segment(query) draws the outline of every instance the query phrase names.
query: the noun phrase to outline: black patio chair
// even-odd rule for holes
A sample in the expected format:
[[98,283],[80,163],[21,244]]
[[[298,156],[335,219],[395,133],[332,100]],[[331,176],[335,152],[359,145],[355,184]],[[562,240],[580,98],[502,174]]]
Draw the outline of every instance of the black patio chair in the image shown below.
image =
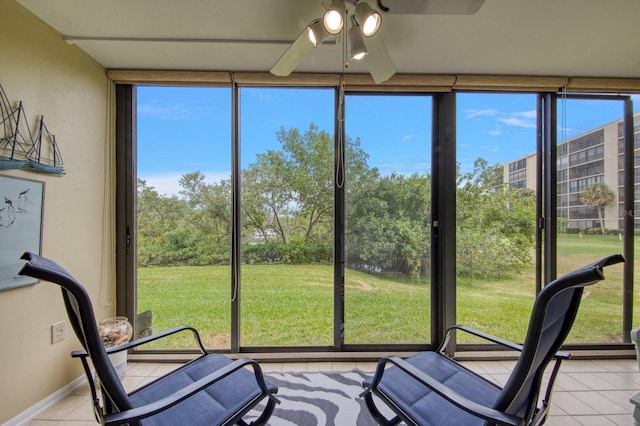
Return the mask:
[[[562,361],[571,355],[559,350],[572,326],[578,310],[584,287],[604,279],[602,268],[625,260],[621,255],[612,255],[575,270],[548,284],[536,297],[524,343],[520,345],[465,327],[457,325],[448,330],[443,344],[434,352],[421,352],[406,359],[392,356],[381,359],[374,375],[363,383],[365,390],[362,394],[373,417],[382,425],[394,425],[402,421],[409,425],[429,426],[464,425],[538,425],[544,423],[547,417],[553,385]],[[520,351],[520,355],[504,387],[499,387],[459,364],[443,353],[453,330],[463,331],[511,349]],[[390,420],[380,412],[374,400],[374,394],[396,414]],[[542,402],[538,405],[544,371],[553,359],[553,367],[547,381]]]
[[[264,409],[250,425],[266,424],[278,401],[274,395],[278,388],[265,381],[260,366],[254,361],[242,358],[234,361],[222,354],[208,354],[205,349],[196,330],[192,327],[182,326],[133,341],[114,348],[105,349],[96,324],[92,304],[87,291],[70,274],[53,261],[31,253],[26,253],[21,257],[27,261],[20,274],[61,285],[64,302],[72,328],[83,346],[85,351],[74,351],[71,355],[81,359],[89,383],[96,420],[105,425],[129,424],[134,425],[248,425],[242,418],[264,398],[268,399]],[[130,393],[126,392],[107,354],[126,350],[182,331],[192,332],[201,352],[200,356],[166,375]],[[90,358],[99,381],[102,398],[98,397],[98,387],[93,378],[89,363]]]

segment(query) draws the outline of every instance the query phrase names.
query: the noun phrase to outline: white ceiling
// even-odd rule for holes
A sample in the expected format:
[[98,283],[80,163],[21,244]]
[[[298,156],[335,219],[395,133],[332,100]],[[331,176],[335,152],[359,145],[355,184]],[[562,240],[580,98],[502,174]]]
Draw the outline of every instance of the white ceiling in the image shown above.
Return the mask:
[[[487,0],[476,15],[383,15],[382,38],[399,73],[458,74],[497,74],[640,78],[640,0]],[[268,71],[312,19],[320,17],[323,11],[321,0],[17,0],[23,5],[62,34],[65,40],[76,45],[108,69],[140,69],[238,71]],[[295,70],[301,72],[341,72],[343,62],[341,37],[337,43],[326,43],[313,51]],[[362,64],[352,63],[345,72],[367,72]]]

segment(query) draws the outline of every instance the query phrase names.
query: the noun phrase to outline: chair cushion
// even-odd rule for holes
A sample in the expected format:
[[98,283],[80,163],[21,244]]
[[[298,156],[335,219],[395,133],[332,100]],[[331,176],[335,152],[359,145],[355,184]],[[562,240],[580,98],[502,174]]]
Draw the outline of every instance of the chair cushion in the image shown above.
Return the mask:
[[[431,425],[483,425],[484,421],[467,413],[451,404],[419,382],[409,376],[394,365],[386,370],[379,385],[380,390],[396,403],[419,424],[424,426]],[[438,353],[430,352],[422,352],[414,356],[406,359],[407,362],[444,384],[461,395],[484,406],[492,407],[500,392],[500,388],[458,364],[454,361]]]
[[[250,402],[252,406],[258,403],[259,399],[252,401],[261,394],[252,369],[242,368],[175,406],[163,412],[142,421],[142,425],[177,425],[220,424],[242,409]],[[233,362],[229,357],[218,354],[209,354],[194,361],[180,368],[130,395],[131,403],[136,407],[150,403],[172,394],[175,390],[180,389]],[[268,388],[275,390],[274,386],[267,383]]]

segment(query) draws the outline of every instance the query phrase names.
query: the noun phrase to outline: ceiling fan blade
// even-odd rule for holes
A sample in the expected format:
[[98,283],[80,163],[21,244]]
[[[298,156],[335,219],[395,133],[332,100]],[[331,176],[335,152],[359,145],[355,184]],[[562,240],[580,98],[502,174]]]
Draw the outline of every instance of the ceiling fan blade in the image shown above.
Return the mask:
[[294,42],[289,47],[270,70],[271,73],[277,76],[288,76],[314,48],[307,34],[307,28],[305,27],[302,32]]
[[379,33],[371,37],[365,38],[365,44],[367,48],[368,54],[365,56],[364,61],[372,77],[377,85],[389,79],[396,73],[396,69],[388,52],[380,34]]
[[377,0],[378,5],[380,10],[389,14],[423,14],[446,15],[473,15],[481,8],[486,0]]

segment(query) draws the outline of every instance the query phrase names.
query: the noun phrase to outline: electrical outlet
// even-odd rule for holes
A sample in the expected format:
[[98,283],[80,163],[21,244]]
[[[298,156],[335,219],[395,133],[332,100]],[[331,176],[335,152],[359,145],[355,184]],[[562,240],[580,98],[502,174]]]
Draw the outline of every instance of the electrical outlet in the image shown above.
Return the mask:
[[51,343],[53,344],[61,341],[65,339],[65,321],[62,321],[51,325]]

